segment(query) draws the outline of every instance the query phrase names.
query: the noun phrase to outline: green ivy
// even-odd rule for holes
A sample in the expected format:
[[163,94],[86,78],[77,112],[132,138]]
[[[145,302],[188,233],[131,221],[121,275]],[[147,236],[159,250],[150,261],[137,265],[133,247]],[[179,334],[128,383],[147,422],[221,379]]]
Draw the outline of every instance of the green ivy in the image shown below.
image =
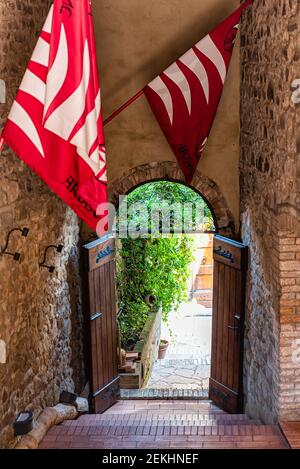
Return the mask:
[[145,255],[146,267],[145,284],[147,290],[157,297],[158,304],[162,306],[163,319],[166,320],[170,311],[179,307],[181,303],[187,299],[187,283],[190,273],[189,267],[193,259],[193,238],[185,235],[179,236],[174,235],[166,238],[161,238],[148,241],[146,245],[146,257]]
[[133,240],[129,239],[124,239],[118,242],[117,257],[117,286],[119,306],[121,312],[119,318],[122,342],[122,347],[128,350],[139,340],[139,336],[147,319],[150,309],[143,299],[146,295],[145,290],[145,248],[146,240],[142,239]]
[[119,319],[122,339],[122,346],[129,350],[136,343],[147,319],[150,309],[143,299],[148,294],[153,294],[157,299],[157,306],[162,306],[163,319],[166,320],[170,311],[179,307],[181,303],[187,299],[187,283],[190,273],[189,266],[193,259],[193,238],[186,235],[174,235],[167,238],[163,237],[156,239],[124,239],[119,242],[117,270],[117,281],[118,295],[121,312]]

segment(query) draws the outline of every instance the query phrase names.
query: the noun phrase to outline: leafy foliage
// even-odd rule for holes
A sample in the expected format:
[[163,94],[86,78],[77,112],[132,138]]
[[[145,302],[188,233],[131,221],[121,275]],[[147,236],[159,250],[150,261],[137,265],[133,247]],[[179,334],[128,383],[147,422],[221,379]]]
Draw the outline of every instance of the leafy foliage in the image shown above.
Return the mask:
[[177,309],[183,301],[187,299],[187,283],[190,273],[189,267],[193,259],[193,238],[185,235],[179,236],[174,235],[167,238],[161,238],[148,241],[146,247],[146,254],[145,258],[146,264],[145,285],[147,290],[157,297],[157,303],[162,306],[163,319],[167,319],[168,314],[173,308]]
[[122,347],[128,350],[139,340],[139,336],[147,319],[150,309],[144,300],[145,294],[145,248],[146,240],[142,239],[133,240],[129,239],[123,239],[118,241],[117,270],[117,287],[119,304],[121,312],[119,319],[121,331]]
[[[136,239],[127,238],[118,241],[119,245],[117,264],[117,282],[118,296],[121,313],[119,318],[121,330],[123,348],[130,349],[137,341],[147,319],[150,309],[144,300],[147,294],[153,294],[157,299],[157,306],[162,306],[163,318],[166,320],[170,311],[177,308],[187,297],[187,282],[190,273],[189,266],[193,259],[193,253],[194,237],[186,235],[167,235],[160,234],[156,237],[143,237]],[[141,200],[145,202],[149,213],[155,204],[160,204],[164,200],[171,204],[178,202],[183,203],[188,202],[202,205],[208,229],[214,229],[211,212],[201,197],[192,190],[181,184],[162,181],[143,185],[129,194],[127,201],[129,208]],[[145,214],[136,211],[130,214],[129,223],[145,223]],[[151,219],[148,217],[148,228],[150,229]]]
[[[176,231],[176,228],[182,228],[187,218],[187,203],[192,210],[190,223],[187,227],[188,231],[214,231],[215,228],[212,214],[207,204],[200,195],[190,188],[182,184],[166,181],[156,182],[145,184],[133,190],[127,197],[127,209],[126,216],[122,216],[122,209],[126,206],[122,204],[119,213],[118,227],[124,231],[136,230],[136,226],[143,228],[150,232],[154,232],[153,219],[153,215],[155,211],[164,209],[170,214],[170,208],[175,210],[171,212],[170,229]],[[175,214],[176,206],[178,206],[178,219]]]

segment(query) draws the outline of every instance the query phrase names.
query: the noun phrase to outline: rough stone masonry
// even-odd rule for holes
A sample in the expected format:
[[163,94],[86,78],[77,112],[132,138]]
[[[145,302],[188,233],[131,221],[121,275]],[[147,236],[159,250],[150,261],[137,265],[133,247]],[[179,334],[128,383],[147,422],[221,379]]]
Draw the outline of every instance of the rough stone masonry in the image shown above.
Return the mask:
[[241,64],[242,72],[241,95],[241,194],[242,234],[244,242],[250,246],[250,265],[248,278],[247,317],[244,376],[246,399],[246,409],[251,415],[268,420],[280,418],[300,419],[300,239],[299,220],[300,210],[299,173],[300,151],[299,106],[293,98],[292,82],[300,77],[299,56],[300,1],[296,0],[260,0],[245,12],[241,38]]
[[[299,0],[259,0],[245,13],[242,27],[241,162],[242,233],[244,242],[250,245],[250,265],[248,278],[246,343],[245,348],[245,377],[246,411],[265,420],[273,420],[279,417],[300,419],[300,366],[299,362],[300,316],[300,231],[296,222],[299,217],[299,178],[300,174],[299,105],[292,101],[291,85],[299,76]],[[77,217],[7,148],[0,160],[0,247],[4,246],[7,232],[12,228],[28,226],[31,230],[26,240],[17,234],[11,239],[10,250],[23,252],[21,263],[16,263],[8,256],[0,257],[1,291],[0,296],[0,446],[7,447],[12,438],[12,423],[19,410],[32,408],[36,414],[44,407],[56,403],[61,389],[80,390],[84,379],[82,360],[82,319],[79,282],[79,227]],[[51,0],[0,0],[0,76],[2,91],[5,83],[6,99],[0,99],[0,127],[4,123],[50,4]],[[167,148],[162,147],[157,167],[153,168],[153,133],[147,134],[147,145],[139,157],[132,149],[132,140],[138,140],[135,131],[131,140],[122,141],[128,150],[127,172],[131,171],[128,182],[144,172],[134,168],[146,165],[146,173],[163,171]],[[48,244],[64,244],[63,254],[49,259],[57,268],[52,276],[38,265]],[[213,170],[223,184],[224,172],[220,167],[220,146],[213,146],[210,156],[215,163]],[[229,228],[233,224],[225,204],[217,197],[220,218]],[[233,154],[235,145],[227,145],[227,159]],[[118,153],[112,171],[121,170]],[[218,191],[211,184],[209,191],[217,195]],[[144,48],[136,57],[139,61]],[[118,15],[124,16],[121,6]],[[120,60],[118,66],[125,70]],[[111,62],[111,51],[107,55]]]
[[[82,320],[80,298],[78,255],[79,231],[78,219],[13,153],[6,149],[0,160],[0,248],[4,246],[9,229],[27,226],[30,230],[27,240],[17,233],[12,236],[9,247],[14,253],[18,249],[22,254],[21,262],[17,263],[10,256],[0,256],[1,293],[0,298],[0,336],[2,355],[0,362],[0,447],[6,447],[12,439],[12,423],[19,410],[33,409],[36,416],[43,407],[57,403],[61,389],[80,390],[83,382],[81,327]],[[0,79],[6,84],[6,103],[0,103],[0,128],[4,123],[37,39],[51,2],[47,0],[0,0]],[[57,268],[52,276],[47,270],[38,268],[46,246],[60,243],[65,246],[61,255],[56,255],[50,250],[48,261]]]

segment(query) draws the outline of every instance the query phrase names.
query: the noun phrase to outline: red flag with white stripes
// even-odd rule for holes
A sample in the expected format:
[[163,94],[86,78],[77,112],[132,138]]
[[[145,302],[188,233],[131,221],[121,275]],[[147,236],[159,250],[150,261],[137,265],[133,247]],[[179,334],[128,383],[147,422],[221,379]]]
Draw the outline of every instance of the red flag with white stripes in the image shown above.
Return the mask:
[[99,204],[107,202],[106,162],[103,129],[100,92],[92,17],[90,0],[73,1],[55,0],[52,6],[34,51],[2,134],[2,138],[26,164],[42,178],[51,189],[75,211],[78,216],[95,230],[99,220],[96,211]]
[[225,80],[228,70],[242,12],[254,0],[247,0],[239,8],[217,27],[144,88],[144,92],[155,116],[176,156],[180,167],[185,176],[187,183],[191,182],[210,132],[222,93]]

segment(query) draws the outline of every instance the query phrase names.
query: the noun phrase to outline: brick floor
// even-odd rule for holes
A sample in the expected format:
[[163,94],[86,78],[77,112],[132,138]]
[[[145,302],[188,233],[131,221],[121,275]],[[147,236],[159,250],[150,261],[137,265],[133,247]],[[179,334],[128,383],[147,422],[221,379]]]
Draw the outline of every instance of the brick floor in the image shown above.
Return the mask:
[[294,449],[300,449],[300,422],[298,421],[281,421],[280,424],[281,429],[291,448]]
[[62,424],[51,429],[40,445],[40,449],[53,448],[102,448],[107,449],[128,448],[213,448],[217,449],[242,448],[287,448],[288,446],[277,427],[263,425],[259,422],[250,419],[244,415],[230,415],[225,413],[208,401],[199,400],[184,401],[121,400],[102,415],[84,415],[73,421],[66,421]]

